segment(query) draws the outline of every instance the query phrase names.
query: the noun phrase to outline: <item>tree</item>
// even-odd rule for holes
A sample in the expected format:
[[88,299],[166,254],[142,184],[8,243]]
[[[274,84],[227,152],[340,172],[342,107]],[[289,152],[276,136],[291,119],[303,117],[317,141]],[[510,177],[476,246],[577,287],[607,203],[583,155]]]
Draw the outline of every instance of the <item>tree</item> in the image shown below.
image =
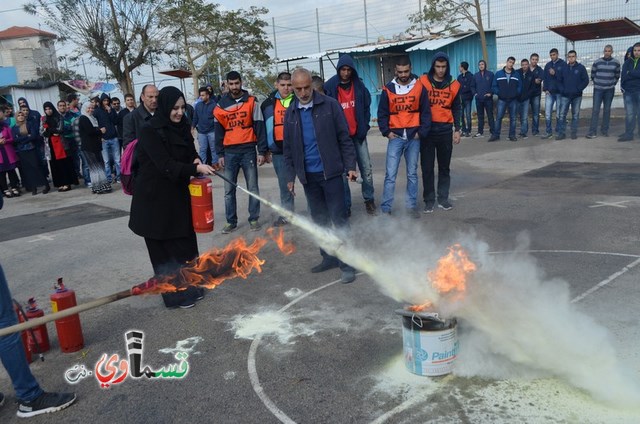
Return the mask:
[[241,72],[248,68],[267,69],[270,59],[267,52],[272,46],[268,40],[264,29],[268,23],[261,18],[269,11],[265,8],[252,6],[247,10],[242,9],[225,11],[221,9],[219,4],[208,4],[198,0],[167,0],[168,6],[160,13],[160,25],[168,31],[176,48],[169,53],[175,57],[174,62],[183,62],[192,74],[194,95],[198,95],[197,91],[200,84],[200,79],[203,75],[212,73],[220,75],[233,68]]
[[480,0],[450,0],[446,1],[438,0],[424,0],[424,5],[422,11],[409,15],[409,21],[413,24],[408,30],[415,30],[421,28],[421,23],[426,23],[428,28],[438,25],[445,25],[444,32],[450,32],[453,30],[464,20],[471,22],[480,34],[483,58],[489,64],[486,38],[482,18],[482,13]]
[[159,11],[165,4],[165,0],[35,0],[24,7],[28,13],[41,16],[47,25],[59,35],[59,41],[75,43],[77,54],[88,53],[100,63],[105,66],[118,82],[123,92],[134,93],[132,72],[147,62],[151,51],[162,45],[163,33],[158,24]]

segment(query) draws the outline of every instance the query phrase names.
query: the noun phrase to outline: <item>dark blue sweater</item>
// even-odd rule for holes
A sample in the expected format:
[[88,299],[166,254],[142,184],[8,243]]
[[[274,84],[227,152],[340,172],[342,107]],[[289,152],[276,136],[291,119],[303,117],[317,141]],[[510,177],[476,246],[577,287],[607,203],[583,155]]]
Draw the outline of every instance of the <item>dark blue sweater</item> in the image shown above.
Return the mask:
[[493,72],[486,70],[483,72],[477,72],[474,76],[474,83],[475,95],[477,100],[484,100],[487,93],[493,94],[492,87],[494,76]]
[[589,81],[589,77],[585,67],[577,62],[572,65],[565,64],[559,73],[557,78],[560,94],[564,97],[572,99],[582,96],[582,92],[588,85]]
[[[554,62],[549,62],[545,65],[544,69],[543,84],[543,89],[553,94],[559,94],[559,89],[557,79],[562,67],[566,64],[562,59],[559,59]],[[555,75],[551,75],[549,71],[552,69],[556,70],[555,71]]]
[[504,68],[498,71],[497,71],[494,77],[492,88],[493,92],[497,94],[499,99],[506,101],[517,99],[521,91],[522,84],[516,71],[514,69],[509,75]]
[[474,75],[470,72],[467,72],[464,74],[461,73],[457,78],[457,79],[460,84],[459,96],[460,96],[462,100],[467,101],[473,99],[474,94],[474,90],[475,80]]

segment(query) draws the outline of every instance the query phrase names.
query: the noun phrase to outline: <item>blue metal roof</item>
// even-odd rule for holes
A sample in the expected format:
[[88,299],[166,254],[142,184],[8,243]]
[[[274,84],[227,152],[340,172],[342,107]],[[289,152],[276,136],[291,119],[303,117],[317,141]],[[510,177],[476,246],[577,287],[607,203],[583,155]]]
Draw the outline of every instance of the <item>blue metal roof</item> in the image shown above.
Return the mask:
[[17,84],[18,82],[17,72],[15,67],[0,67],[0,87],[4,87]]

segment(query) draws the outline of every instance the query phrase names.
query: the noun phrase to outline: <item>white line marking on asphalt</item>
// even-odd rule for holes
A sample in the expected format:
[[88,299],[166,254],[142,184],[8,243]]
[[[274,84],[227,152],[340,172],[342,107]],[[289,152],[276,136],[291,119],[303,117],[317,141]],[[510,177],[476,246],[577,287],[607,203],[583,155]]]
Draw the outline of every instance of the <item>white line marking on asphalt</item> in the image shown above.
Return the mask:
[[633,268],[640,264],[640,258],[633,262],[623,268],[619,271],[611,275],[580,295],[572,299],[571,303],[575,303],[580,301],[589,295],[600,289],[604,287],[620,276],[624,274]]
[[54,240],[54,236],[50,236],[46,235],[42,234],[44,235],[40,235],[36,238],[31,240],[26,241],[29,243],[31,243],[41,241],[52,241]]
[[613,202],[597,201],[595,205],[592,205],[588,207],[591,208],[606,207],[627,208],[627,206],[622,204],[631,201],[629,200],[622,200],[624,201]]

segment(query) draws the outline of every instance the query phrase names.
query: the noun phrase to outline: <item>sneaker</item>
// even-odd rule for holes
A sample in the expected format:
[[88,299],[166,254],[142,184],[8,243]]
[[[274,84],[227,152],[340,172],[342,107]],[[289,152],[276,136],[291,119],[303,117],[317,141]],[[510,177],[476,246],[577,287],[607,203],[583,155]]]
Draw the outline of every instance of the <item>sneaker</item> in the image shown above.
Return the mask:
[[451,203],[447,200],[446,199],[438,202],[438,207],[446,211],[451,210],[453,207]]
[[258,231],[261,229],[262,225],[256,220],[252,221],[249,221],[251,231]]
[[555,140],[564,140],[566,138],[565,134],[558,134],[557,136],[556,134]]
[[518,140],[517,137],[509,137],[509,140],[513,142],[516,142]]
[[205,295],[205,289],[202,287],[196,287],[196,291],[194,300],[197,301],[204,299]]
[[374,216],[376,215],[376,206],[374,200],[367,200],[369,201],[365,201],[365,206],[367,214]]
[[626,142],[631,141],[633,140],[633,136],[629,136],[623,135],[618,138],[618,142]]
[[528,139],[528,135],[526,134],[520,134],[520,138],[524,140],[524,139]]
[[322,262],[319,264],[311,268],[311,273],[319,273],[335,268],[339,267],[339,263],[337,259],[333,258],[323,258]]
[[608,132],[601,132],[601,135],[604,137],[609,137],[609,136]]
[[355,272],[352,268],[347,270],[343,270],[340,282],[343,284],[347,284],[352,282],[356,280]]
[[408,212],[412,219],[420,219],[421,216],[419,210],[416,208],[411,208],[413,209],[408,209]]
[[228,223],[223,227],[222,232],[222,234],[228,234],[236,230],[237,228],[237,224]]
[[587,134],[586,137],[588,139],[593,139],[597,138],[597,135],[590,133],[591,134]]
[[492,142],[499,141],[499,136],[492,135],[488,140],[488,142]]
[[177,306],[181,309],[187,309],[191,308],[195,306],[195,304],[194,300],[184,300]]
[[432,213],[433,213],[434,209],[434,203],[426,203],[425,207],[423,211],[423,213],[427,214]]
[[541,138],[545,140],[553,138],[553,134],[551,133],[547,133],[547,134],[541,137]]
[[20,401],[17,413],[17,416],[23,418],[36,416],[42,414],[59,411],[71,405],[76,399],[75,393],[51,393],[43,392],[39,397],[32,401],[28,402]]
[[273,224],[274,227],[281,227],[289,224],[289,221],[284,218],[285,217],[280,216]]
[[577,134],[573,133],[570,135],[571,140],[572,139],[573,140],[577,139]]
[[476,138],[480,138],[484,137],[483,133],[479,133],[479,132],[477,133],[472,137]]
[[539,134],[539,132],[537,131],[533,131],[532,134],[532,136],[538,136]]

